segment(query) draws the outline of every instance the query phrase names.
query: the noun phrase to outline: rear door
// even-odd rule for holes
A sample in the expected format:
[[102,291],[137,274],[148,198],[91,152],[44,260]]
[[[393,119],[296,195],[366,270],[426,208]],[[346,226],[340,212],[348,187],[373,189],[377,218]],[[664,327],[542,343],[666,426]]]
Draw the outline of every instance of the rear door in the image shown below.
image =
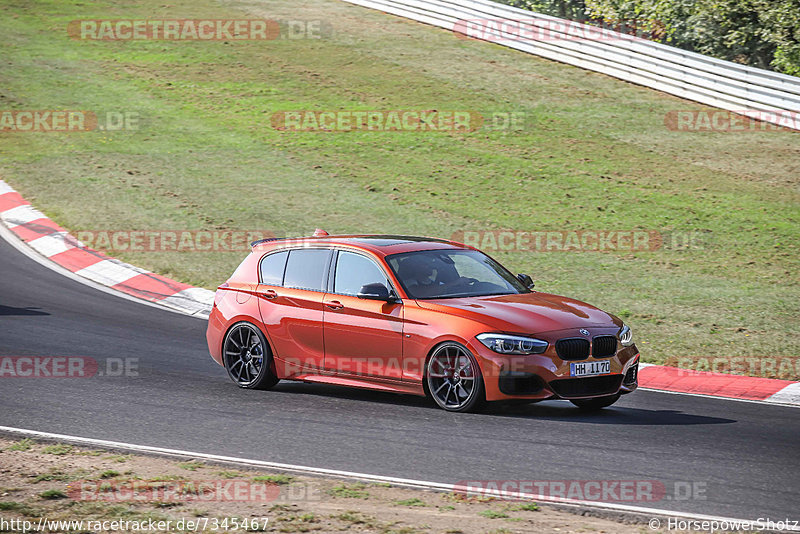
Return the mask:
[[379,282],[385,284],[392,291],[392,286],[384,271],[372,257],[358,252],[340,250],[334,256],[331,271],[330,292],[325,295],[324,304],[325,369],[347,374],[398,379],[402,379],[403,306],[401,302],[390,302],[362,299],[356,296],[363,285]]
[[285,377],[311,370],[322,369],[324,358],[323,325],[323,301],[332,249],[301,248],[274,252],[263,257],[260,264],[260,283],[258,289],[260,312],[275,354],[278,376]]

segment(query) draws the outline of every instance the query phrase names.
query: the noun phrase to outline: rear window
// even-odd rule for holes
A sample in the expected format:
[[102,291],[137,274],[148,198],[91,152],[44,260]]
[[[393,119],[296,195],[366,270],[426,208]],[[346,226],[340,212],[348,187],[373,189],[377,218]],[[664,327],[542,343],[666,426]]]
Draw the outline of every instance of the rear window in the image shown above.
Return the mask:
[[283,285],[286,287],[322,291],[324,286],[325,276],[331,252],[331,249],[300,249],[296,250],[291,250],[286,265]]
[[277,286],[283,285],[283,279],[288,256],[288,251],[284,251],[265,256],[261,261],[260,270],[262,284]]

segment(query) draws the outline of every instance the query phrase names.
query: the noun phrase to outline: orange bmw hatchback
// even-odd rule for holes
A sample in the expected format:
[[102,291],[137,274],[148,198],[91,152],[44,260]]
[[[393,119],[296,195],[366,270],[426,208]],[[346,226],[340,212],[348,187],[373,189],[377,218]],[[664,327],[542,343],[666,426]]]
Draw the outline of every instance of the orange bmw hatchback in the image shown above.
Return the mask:
[[331,236],[319,230],[310,238],[268,239],[254,242],[248,255],[227,282],[218,287],[208,324],[207,339],[210,353],[240,388],[268,389],[285,379],[427,396],[447,411],[477,411],[488,401],[536,401],[565,398],[582,409],[594,410],[609,406],[621,396],[636,390],[639,355],[630,328],[615,316],[583,302],[566,297],[535,291],[530,275],[514,275],[490,257],[471,246],[432,238],[384,235]]

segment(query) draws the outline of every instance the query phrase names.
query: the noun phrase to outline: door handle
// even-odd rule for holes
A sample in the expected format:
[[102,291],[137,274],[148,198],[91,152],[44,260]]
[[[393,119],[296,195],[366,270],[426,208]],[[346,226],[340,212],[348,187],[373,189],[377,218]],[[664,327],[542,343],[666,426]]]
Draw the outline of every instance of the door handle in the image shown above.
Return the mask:
[[325,306],[331,309],[335,310],[340,309],[344,307],[340,302],[336,300],[331,300],[333,301],[328,301],[324,303]]
[[279,295],[273,290],[267,290],[262,293],[262,297],[269,299],[273,299],[277,297]]

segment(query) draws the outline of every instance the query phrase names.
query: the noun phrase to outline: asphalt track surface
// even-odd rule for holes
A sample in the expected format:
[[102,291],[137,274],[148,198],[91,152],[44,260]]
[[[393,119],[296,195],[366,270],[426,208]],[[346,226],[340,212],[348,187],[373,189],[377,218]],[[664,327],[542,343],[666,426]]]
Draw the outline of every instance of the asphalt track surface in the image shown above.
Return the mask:
[[[205,321],[136,303],[90,288],[36,263],[0,238],[0,356],[87,356],[99,360],[101,370],[108,358],[137,358],[138,376],[77,378],[0,378],[0,425],[4,426],[214,454],[445,483],[467,480],[654,480],[663,483],[668,495],[656,502],[624,503],[654,508],[738,518],[798,519],[800,482],[800,411],[796,408],[642,391],[633,393],[598,415],[585,415],[564,400],[515,407],[493,407],[483,414],[451,414],[435,408],[423,398],[283,381],[272,391],[248,391],[237,388],[208,354],[205,342]],[[684,499],[688,482],[701,491],[694,498]]]

